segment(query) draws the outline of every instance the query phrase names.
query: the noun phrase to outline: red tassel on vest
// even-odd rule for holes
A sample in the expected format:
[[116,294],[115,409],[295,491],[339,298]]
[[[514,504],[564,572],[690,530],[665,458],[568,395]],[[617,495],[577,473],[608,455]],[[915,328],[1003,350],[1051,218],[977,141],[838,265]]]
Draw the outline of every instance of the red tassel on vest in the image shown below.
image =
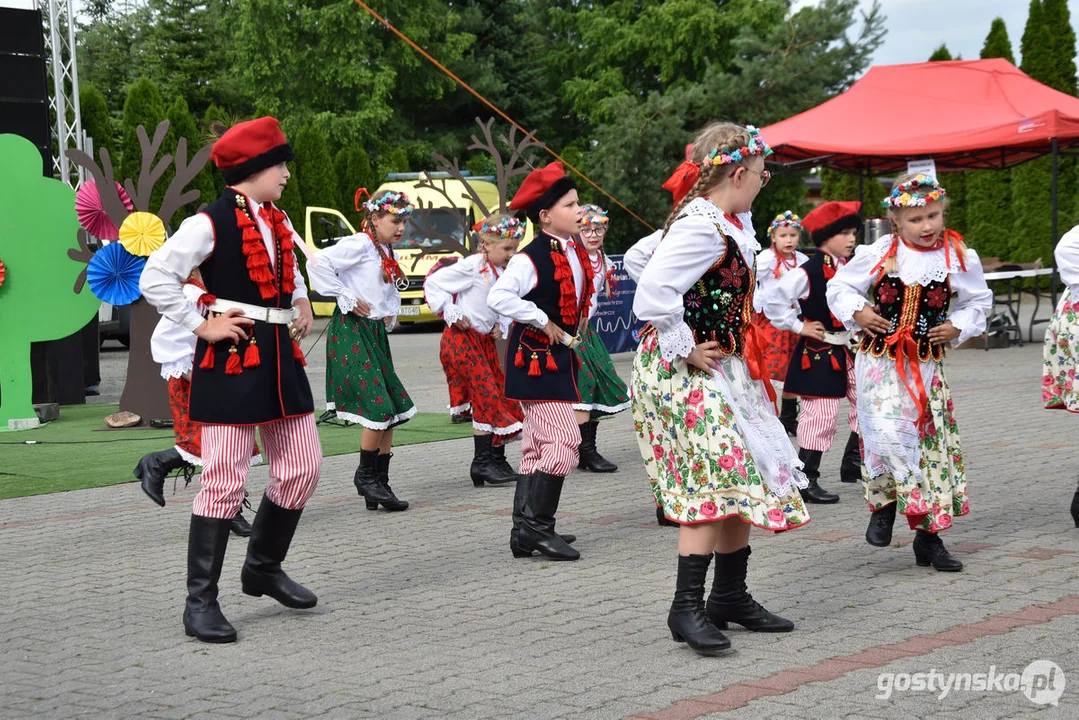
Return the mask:
[[303,366],[307,366],[306,359],[298,342],[295,338],[292,342],[293,346],[293,356],[295,360],[300,360]]
[[515,355],[514,363],[515,367],[520,368],[525,368],[525,363],[523,353],[523,348],[519,345],[518,349]]
[[253,336],[249,341],[246,349],[244,353],[243,364],[243,368],[252,368],[260,366],[260,356],[256,340]]
[[546,368],[548,372],[557,372],[558,368],[553,356],[548,350],[546,360]]
[[539,364],[537,353],[532,353],[527,376],[537,377],[541,376],[541,372]]
[[215,354],[215,349],[213,344],[209,343],[206,351],[199,365],[199,368],[205,370],[211,370],[214,368]]
[[801,362],[801,366],[802,370],[809,370],[811,366],[811,362],[809,356],[808,351],[804,349],[803,353],[803,357]]
[[243,370],[238,349],[235,345],[229,347],[229,355],[226,364],[225,374],[230,375],[241,375]]
[[832,368],[836,371],[840,371],[841,369],[837,359],[835,356],[834,351],[832,351],[828,354],[830,354]]

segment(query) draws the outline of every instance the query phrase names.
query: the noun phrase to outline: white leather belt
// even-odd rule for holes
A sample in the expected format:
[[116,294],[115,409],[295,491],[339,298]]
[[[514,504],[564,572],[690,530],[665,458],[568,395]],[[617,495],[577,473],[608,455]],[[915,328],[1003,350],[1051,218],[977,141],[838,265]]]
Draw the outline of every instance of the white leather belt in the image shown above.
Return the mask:
[[214,313],[223,313],[233,309],[238,309],[242,311],[243,317],[271,324],[289,325],[297,316],[297,308],[270,308],[234,301],[222,299],[218,299],[207,308]]
[[855,334],[851,331],[844,331],[842,332],[824,332],[823,341],[833,345],[849,345]]

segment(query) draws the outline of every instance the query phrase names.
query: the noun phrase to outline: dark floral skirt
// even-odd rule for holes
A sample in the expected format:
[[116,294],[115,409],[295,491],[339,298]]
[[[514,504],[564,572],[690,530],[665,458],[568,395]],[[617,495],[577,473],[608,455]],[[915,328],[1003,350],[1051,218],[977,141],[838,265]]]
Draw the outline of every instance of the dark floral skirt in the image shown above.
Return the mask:
[[753,322],[757,327],[762,337],[762,353],[764,358],[766,373],[770,379],[781,383],[785,381],[789,365],[799,336],[795,333],[778,329],[771,323],[763,313],[754,313]]
[[575,410],[589,410],[593,417],[616,414],[630,408],[631,403],[627,386],[617,374],[611,357],[598,334],[589,323],[581,334],[581,344],[575,349],[581,364],[578,373],[578,388],[580,395],[580,402],[573,405]]
[[335,409],[339,418],[373,430],[385,430],[405,422],[416,413],[416,408],[394,370],[386,327],[381,319],[360,318],[351,314],[343,315],[335,308],[328,330],[326,380],[327,409]]

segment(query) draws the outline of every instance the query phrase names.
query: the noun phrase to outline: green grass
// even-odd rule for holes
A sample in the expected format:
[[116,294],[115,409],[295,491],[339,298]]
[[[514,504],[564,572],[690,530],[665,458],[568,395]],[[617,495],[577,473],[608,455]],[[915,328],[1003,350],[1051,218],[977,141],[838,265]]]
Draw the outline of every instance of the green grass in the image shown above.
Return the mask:
[[[173,446],[173,430],[139,429],[114,430],[105,427],[103,419],[119,408],[115,405],[92,404],[63,407],[58,420],[33,430],[0,433],[0,499],[106,486],[135,481],[132,472],[141,456]],[[394,432],[394,445],[399,446],[467,437],[471,435],[471,424],[452,425],[448,415],[435,413],[419,413]],[[358,452],[361,430],[359,426],[343,427],[319,425],[319,433],[324,455],[329,456]]]

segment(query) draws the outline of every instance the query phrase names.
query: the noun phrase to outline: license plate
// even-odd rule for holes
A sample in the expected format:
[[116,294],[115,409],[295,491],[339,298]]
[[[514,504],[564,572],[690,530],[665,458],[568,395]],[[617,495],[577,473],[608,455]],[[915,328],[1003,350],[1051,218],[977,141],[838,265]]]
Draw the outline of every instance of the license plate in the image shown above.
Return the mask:
[[400,316],[419,316],[421,308],[417,306],[411,306],[409,307],[400,307],[397,314]]

